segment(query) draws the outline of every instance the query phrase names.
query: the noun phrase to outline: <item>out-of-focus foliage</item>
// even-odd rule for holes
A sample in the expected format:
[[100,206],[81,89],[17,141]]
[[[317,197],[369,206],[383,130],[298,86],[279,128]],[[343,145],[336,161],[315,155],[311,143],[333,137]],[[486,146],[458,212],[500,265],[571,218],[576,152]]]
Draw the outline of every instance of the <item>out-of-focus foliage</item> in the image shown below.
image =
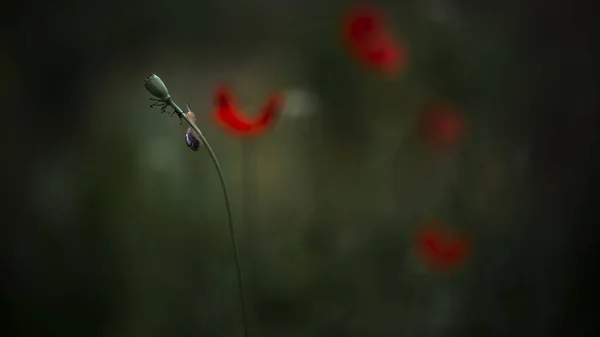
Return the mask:
[[[14,15],[0,36],[0,88],[19,109],[6,109],[2,125],[3,170],[9,207],[1,238],[5,276],[3,294],[11,329],[17,336],[239,336],[241,332],[237,288],[220,184],[208,155],[185,147],[185,126],[150,107],[142,82],[152,72],[162,77],[178,105],[192,104],[198,124],[217,153],[229,184],[248,285],[253,337],[288,336],[550,336],[552,332],[570,336],[593,336],[594,325],[582,291],[589,268],[589,234],[581,210],[591,183],[596,132],[592,127],[598,103],[588,19],[593,11],[578,7],[515,1],[434,0],[422,1],[379,1],[395,32],[406,40],[412,58],[404,76],[386,80],[358,66],[340,44],[340,17],[350,3],[346,1],[286,0],[127,1],[63,1],[8,7]],[[258,180],[252,228],[241,227],[241,141],[221,131],[214,121],[212,96],[217,84],[230,83],[246,112],[258,111],[266,96],[278,89],[287,93],[287,104],[275,129],[252,142]],[[413,239],[419,225],[433,216],[470,233],[475,239],[472,255],[452,274],[431,273],[415,255]],[[436,99],[450,100],[460,106],[468,122],[469,134],[458,150],[442,154],[427,151],[416,134],[421,107]]]

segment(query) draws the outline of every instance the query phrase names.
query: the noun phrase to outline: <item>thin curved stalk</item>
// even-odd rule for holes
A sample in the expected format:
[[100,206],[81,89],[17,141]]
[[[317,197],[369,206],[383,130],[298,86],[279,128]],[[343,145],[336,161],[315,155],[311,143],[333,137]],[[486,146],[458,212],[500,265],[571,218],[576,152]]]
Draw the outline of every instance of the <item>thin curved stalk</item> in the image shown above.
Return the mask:
[[[252,140],[242,140],[241,147],[241,166],[242,188],[242,209],[241,216],[245,233],[244,237],[246,241],[247,248],[246,258],[251,260],[250,268],[255,264],[255,256],[251,253],[255,252],[255,226],[256,212],[259,208],[259,198],[257,185],[258,181],[258,174],[255,160],[254,160],[254,151],[255,147]],[[251,271],[249,278],[252,280],[253,276]]]
[[244,337],[249,337],[246,297],[244,286],[240,254],[235,232],[233,224],[233,220],[230,199],[227,187],[221,167],[215,154],[212,148],[207,140],[195,123],[190,120],[183,111],[173,100],[169,98],[166,103],[173,108],[180,118],[184,119],[193,129],[197,133],[208,152],[214,164],[220,180],[224,196],[228,218],[228,224],[234,256],[238,282],[238,287],[240,299],[244,332]]

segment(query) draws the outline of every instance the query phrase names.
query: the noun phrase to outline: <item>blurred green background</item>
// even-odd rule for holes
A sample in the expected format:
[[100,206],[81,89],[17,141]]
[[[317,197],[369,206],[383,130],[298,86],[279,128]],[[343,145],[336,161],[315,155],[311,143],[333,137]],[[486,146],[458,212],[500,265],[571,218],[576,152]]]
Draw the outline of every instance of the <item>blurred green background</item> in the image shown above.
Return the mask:
[[[162,77],[179,106],[189,103],[221,162],[230,190],[246,276],[252,336],[403,336],[595,336],[599,329],[594,320],[596,238],[587,210],[594,205],[597,139],[597,54],[592,34],[595,17],[590,5],[582,2],[441,0],[370,1],[385,11],[394,30],[410,47],[411,63],[403,77],[386,80],[358,66],[339,41],[340,18],[353,2],[336,0],[73,1],[4,2],[0,41],[0,86],[6,105],[2,123],[4,194],[1,240],[3,329],[14,336],[180,336],[242,336],[235,273],[221,188],[209,157],[204,151],[192,152],[184,145],[185,126],[150,107],[143,81],[151,72]],[[283,89],[288,101],[276,128],[253,142],[250,166],[258,179],[249,192],[251,213],[242,213],[242,144],[213,123],[212,94],[219,83],[229,83],[247,113],[256,113],[270,92]],[[456,271],[440,275],[427,270],[413,252],[413,234],[420,224],[433,216],[473,235],[476,243],[471,257]],[[414,131],[421,107],[436,98],[451,100],[463,109],[470,131],[463,145],[455,152],[435,156],[421,147]]]

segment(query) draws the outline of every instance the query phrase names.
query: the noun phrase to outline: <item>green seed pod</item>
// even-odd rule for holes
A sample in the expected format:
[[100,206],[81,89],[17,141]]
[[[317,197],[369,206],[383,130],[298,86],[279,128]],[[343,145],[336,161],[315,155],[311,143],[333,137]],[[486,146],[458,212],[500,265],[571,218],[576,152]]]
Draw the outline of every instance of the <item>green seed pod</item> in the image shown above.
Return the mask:
[[144,83],[145,89],[149,92],[154,96],[163,101],[169,100],[171,96],[170,96],[168,91],[165,85],[161,79],[155,74],[151,74],[150,76],[145,79]]

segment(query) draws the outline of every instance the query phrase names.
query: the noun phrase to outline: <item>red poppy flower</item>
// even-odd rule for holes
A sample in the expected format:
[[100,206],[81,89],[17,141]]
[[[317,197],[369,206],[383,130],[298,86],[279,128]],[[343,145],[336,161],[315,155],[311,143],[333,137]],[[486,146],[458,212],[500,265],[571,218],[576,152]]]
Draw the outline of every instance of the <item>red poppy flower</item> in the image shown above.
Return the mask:
[[465,121],[458,107],[450,103],[436,103],[426,108],[423,112],[421,123],[421,128],[422,134],[427,142],[434,148],[441,149],[453,148],[457,146],[463,138],[465,133]]
[[441,222],[435,221],[422,227],[417,237],[417,246],[418,252],[421,257],[428,266],[440,270],[448,270],[454,268],[466,258],[470,250],[470,243],[468,239],[464,234],[460,235],[449,231]]
[[275,123],[283,107],[284,97],[282,93],[276,93],[269,96],[258,117],[254,120],[248,119],[241,109],[237,106],[230,90],[225,86],[220,86],[215,93],[215,100],[216,108],[215,113],[217,122],[230,132],[237,136],[249,137],[258,135],[263,133]]
[[405,69],[407,61],[407,53],[403,45],[396,40],[392,35],[380,11],[372,8],[353,8],[349,13],[343,27],[344,41],[357,60],[373,70],[386,74],[396,74]]

